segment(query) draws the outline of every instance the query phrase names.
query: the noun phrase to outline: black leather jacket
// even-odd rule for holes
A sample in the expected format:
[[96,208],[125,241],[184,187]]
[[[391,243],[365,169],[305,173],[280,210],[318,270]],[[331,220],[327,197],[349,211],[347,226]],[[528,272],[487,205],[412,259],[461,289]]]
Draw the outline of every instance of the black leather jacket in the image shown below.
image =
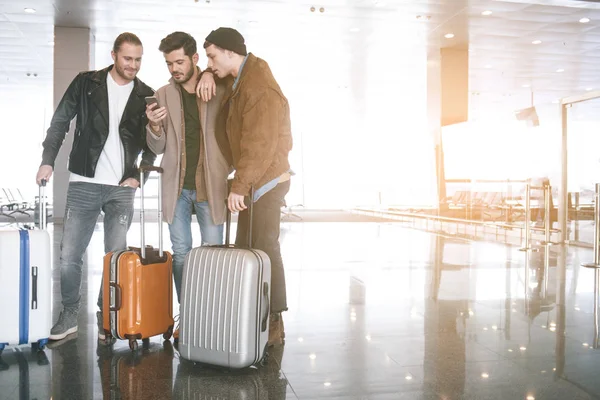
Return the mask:
[[[73,118],[77,116],[74,140],[70,154],[68,170],[76,174],[90,178],[94,177],[96,166],[109,134],[109,111],[107,85],[106,81],[108,72],[114,67],[112,65],[104,69],[79,73],[69,86],[55,111],[43,145],[42,165],[49,165],[54,167],[54,163]],[[145,113],[146,107],[144,97],[153,95],[154,91],[136,77],[133,89],[126,106],[119,127],[119,132],[124,151],[124,174],[120,183],[131,177],[140,180],[137,164],[138,155],[143,151],[141,165],[153,165],[156,155],[147,148],[145,127],[148,121]]]

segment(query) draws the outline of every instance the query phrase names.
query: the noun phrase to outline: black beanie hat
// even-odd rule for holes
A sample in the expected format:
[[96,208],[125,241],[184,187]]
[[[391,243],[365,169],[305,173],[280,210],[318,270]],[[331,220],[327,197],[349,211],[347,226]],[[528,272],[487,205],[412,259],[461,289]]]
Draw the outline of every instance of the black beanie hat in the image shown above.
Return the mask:
[[206,41],[215,45],[223,49],[230,50],[240,55],[246,56],[247,52],[244,38],[238,31],[232,28],[221,27],[215,30],[214,30],[206,37]]

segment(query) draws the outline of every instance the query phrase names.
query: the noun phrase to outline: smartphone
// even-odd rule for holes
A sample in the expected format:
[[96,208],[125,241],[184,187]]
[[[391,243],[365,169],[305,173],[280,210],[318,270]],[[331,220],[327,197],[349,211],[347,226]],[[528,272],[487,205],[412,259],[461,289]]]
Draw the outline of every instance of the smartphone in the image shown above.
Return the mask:
[[148,96],[150,97],[145,97],[146,104],[149,105],[156,103],[157,103],[157,98],[153,96]]

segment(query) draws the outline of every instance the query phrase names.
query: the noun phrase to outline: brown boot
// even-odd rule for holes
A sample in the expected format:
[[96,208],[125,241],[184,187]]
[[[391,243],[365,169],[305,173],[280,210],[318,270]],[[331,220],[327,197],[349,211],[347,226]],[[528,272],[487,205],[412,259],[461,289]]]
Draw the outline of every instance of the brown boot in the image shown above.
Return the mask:
[[268,346],[275,346],[282,345],[283,343],[284,332],[283,327],[283,320],[280,313],[272,313],[270,316],[270,322],[269,331]]

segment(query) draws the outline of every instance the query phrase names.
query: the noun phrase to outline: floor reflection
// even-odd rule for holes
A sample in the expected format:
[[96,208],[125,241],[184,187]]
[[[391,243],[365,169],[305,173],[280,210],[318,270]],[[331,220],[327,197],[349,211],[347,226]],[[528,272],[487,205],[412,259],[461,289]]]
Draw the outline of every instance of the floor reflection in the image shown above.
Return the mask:
[[[394,223],[283,223],[282,248],[287,268],[289,312],[285,314],[286,346],[271,350],[267,366],[244,371],[226,371],[185,362],[173,346],[158,336],[133,354],[124,340],[109,348],[96,344],[95,298],[101,280],[102,234],[95,236],[87,257],[82,293],[86,312],[80,316],[79,332],[39,353],[26,346],[6,348],[0,358],[0,400],[25,399],[208,399],[212,398],[307,399],[591,399],[600,398],[598,335],[598,300],[595,294],[596,272],[579,265],[592,260],[591,250],[558,246],[542,247],[536,252],[523,253],[514,247],[410,230]],[[139,241],[136,225],[130,230],[130,242]],[[58,272],[55,268],[54,294],[58,292]],[[60,237],[58,232],[55,236],[55,261]]]

